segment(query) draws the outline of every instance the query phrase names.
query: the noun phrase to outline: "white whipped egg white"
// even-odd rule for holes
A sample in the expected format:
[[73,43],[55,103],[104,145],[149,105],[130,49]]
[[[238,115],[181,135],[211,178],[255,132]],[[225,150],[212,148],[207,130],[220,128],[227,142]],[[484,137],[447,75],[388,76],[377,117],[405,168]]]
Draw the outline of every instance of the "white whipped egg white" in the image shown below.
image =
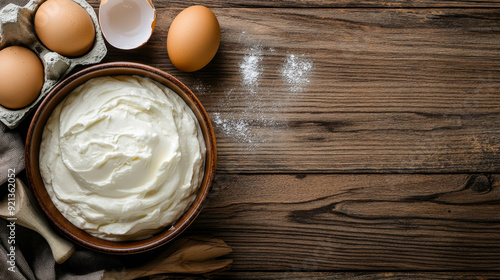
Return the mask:
[[107,240],[129,240],[145,238],[174,223],[185,211],[193,201],[202,179],[206,149],[202,133],[195,115],[183,100],[172,90],[150,79],[137,76],[107,76],[92,79],[73,91],[57,106],[48,120],[42,138],[40,153],[40,171],[49,195],[57,208],[69,222],[93,235]]

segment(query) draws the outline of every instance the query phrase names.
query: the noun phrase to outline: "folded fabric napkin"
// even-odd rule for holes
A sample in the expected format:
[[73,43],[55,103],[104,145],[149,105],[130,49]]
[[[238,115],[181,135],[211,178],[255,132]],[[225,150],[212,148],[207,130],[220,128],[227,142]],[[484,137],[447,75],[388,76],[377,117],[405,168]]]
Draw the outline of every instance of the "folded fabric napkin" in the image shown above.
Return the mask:
[[13,169],[16,174],[20,172],[24,169],[24,146],[20,136],[16,132],[12,131],[6,127],[3,123],[0,123],[0,168],[1,166],[0,175],[0,185],[6,184],[8,177],[9,169]]

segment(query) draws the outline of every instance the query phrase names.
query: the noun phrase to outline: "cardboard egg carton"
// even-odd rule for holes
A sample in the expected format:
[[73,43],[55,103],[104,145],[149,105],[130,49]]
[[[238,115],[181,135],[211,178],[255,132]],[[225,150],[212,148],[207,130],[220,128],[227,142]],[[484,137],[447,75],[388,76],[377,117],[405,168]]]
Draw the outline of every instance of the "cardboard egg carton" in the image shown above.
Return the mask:
[[82,56],[78,57],[66,57],[50,50],[43,45],[38,39],[35,33],[33,23],[36,10],[45,0],[28,0],[26,4],[22,6],[12,3],[3,6],[0,11],[0,49],[13,45],[18,45],[26,47],[30,49],[38,55],[41,60],[44,67],[44,83],[40,94],[34,102],[26,107],[19,109],[10,109],[0,106],[0,121],[10,128],[15,128],[31,111],[36,109],[37,106],[54,86],[60,81],[77,65],[82,65],[93,64],[101,61],[105,57],[107,50],[99,25],[97,17],[92,7],[84,0],[72,0],[81,5],[89,14],[94,24],[96,33],[94,46],[89,52]]

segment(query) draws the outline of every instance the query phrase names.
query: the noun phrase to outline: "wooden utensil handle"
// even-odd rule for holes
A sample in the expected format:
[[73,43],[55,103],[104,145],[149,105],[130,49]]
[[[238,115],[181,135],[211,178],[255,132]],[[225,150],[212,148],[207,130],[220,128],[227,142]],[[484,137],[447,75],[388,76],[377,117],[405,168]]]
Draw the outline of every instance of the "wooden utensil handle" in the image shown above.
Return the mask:
[[35,199],[31,195],[31,194],[22,181],[16,178],[18,196],[16,197],[16,201],[23,202],[23,205],[19,205],[20,209],[16,214],[18,224],[38,232],[48,243],[52,251],[55,261],[60,264],[66,261],[72,254],[75,250],[75,246],[73,244],[59,236],[52,230],[46,218],[37,207]]
[[199,236],[191,236],[179,240],[170,246],[165,251],[150,262],[141,266],[130,268],[120,271],[106,271],[102,279],[110,280],[114,279],[121,280],[126,280],[159,274],[173,273],[186,274],[205,274],[223,270],[228,268],[232,262],[232,259],[215,259],[229,253],[233,250],[223,241],[218,239]]

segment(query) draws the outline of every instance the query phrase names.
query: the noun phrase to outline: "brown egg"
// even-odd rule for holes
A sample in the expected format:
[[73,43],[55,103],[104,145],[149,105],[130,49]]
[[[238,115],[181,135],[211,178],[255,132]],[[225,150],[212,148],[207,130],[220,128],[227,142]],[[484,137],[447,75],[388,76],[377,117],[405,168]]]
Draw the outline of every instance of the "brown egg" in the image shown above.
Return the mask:
[[196,5],[188,8],[179,13],[173,21],[169,29],[167,37],[167,49],[169,57],[174,66],[182,71],[189,72],[197,71],[207,65],[214,57],[219,47],[221,34],[219,22],[213,12],[209,9],[200,5]]
[[26,48],[18,46],[11,46],[0,51],[0,104],[5,107],[15,109],[21,108],[26,106],[33,102],[39,95],[44,82],[44,72],[42,63],[36,54]]
[[71,57],[83,55],[92,48],[95,38],[95,29],[91,17],[82,6],[71,0],[47,0],[39,7],[35,15],[34,24],[36,33],[41,42],[49,49],[62,55]]

